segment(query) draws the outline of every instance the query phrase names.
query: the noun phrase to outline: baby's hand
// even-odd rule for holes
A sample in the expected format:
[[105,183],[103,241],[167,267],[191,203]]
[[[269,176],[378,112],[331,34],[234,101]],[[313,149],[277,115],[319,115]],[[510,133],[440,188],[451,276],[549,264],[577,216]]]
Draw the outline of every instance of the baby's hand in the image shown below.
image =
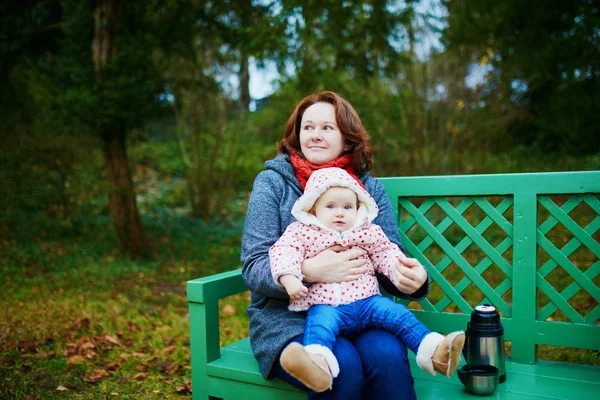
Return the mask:
[[304,298],[308,295],[308,290],[298,278],[292,275],[282,275],[279,280],[286,290],[291,299],[296,300]]
[[427,281],[428,277],[427,271],[417,259],[413,258],[409,258],[402,254],[393,262],[392,269],[392,281],[401,292],[408,294],[413,294]]
[[392,267],[392,281],[394,285],[398,286],[403,276],[401,270],[403,266],[403,265],[398,257],[393,260]]

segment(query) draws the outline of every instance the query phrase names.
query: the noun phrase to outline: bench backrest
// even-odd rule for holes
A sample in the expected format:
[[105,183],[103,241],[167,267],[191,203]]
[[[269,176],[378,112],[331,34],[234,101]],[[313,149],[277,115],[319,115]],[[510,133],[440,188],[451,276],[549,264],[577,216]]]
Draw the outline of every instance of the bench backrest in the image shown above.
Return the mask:
[[511,360],[522,363],[536,362],[536,345],[560,346],[600,350],[600,243],[600,171],[575,172],[416,177],[380,178],[394,206],[403,242],[409,254],[419,259],[428,269],[432,284],[431,295],[416,306],[415,314],[433,330],[444,332],[465,328],[473,307],[485,303],[492,303],[501,312],[506,340],[512,343]]

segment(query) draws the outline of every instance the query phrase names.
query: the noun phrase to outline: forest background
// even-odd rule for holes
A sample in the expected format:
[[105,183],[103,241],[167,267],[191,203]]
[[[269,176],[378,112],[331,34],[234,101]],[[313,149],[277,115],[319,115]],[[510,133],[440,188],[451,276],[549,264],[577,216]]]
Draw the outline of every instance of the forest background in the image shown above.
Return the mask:
[[[183,0],[141,1],[9,0],[0,5],[0,285],[0,398],[165,398],[185,396],[191,391],[185,280],[239,267],[239,246],[246,204],[254,177],[275,154],[275,146],[297,101],[317,90],[335,90],[353,103],[371,136],[375,151],[374,176],[585,170],[600,169],[600,5],[592,0],[415,1]],[[223,303],[224,343],[248,334],[244,295]],[[573,359],[598,365],[598,355],[588,352],[566,353],[549,349],[548,358]],[[259,97],[252,96],[251,85],[261,71],[271,71]]]

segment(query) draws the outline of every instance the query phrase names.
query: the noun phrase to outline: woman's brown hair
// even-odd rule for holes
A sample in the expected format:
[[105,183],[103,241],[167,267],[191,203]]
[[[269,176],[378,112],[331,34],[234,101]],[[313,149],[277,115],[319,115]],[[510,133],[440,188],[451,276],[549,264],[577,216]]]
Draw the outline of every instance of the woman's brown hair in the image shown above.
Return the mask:
[[353,161],[353,168],[358,175],[362,175],[371,169],[372,165],[372,148],[368,142],[369,138],[368,134],[363,126],[357,113],[349,102],[334,92],[328,91],[323,91],[307,96],[298,104],[288,120],[285,128],[284,135],[278,146],[278,150],[283,153],[288,153],[295,152],[299,155],[304,158],[302,153],[299,139],[302,117],[307,108],[317,103],[322,102],[329,103],[333,105],[335,109],[336,122],[345,141],[349,148],[346,152],[350,154]]

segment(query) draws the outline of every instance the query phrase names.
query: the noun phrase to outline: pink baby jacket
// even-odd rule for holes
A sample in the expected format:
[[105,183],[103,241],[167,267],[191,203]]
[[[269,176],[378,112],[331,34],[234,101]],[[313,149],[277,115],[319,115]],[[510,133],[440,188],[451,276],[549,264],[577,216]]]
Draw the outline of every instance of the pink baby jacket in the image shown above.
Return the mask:
[[[344,170],[339,168],[326,168],[313,172],[306,185],[305,192],[295,203],[292,212],[297,221],[288,226],[281,238],[270,248],[269,254],[273,279],[279,284],[279,278],[285,274],[293,274],[302,281],[301,264],[304,259],[313,257],[329,247],[338,244],[348,249],[359,247],[368,252],[363,257],[369,260],[366,273],[360,278],[354,281],[335,283],[314,283],[310,285],[308,295],[304,298],[291,301],[289,309],[295,311],[303,311],[316,304],[338,305],[351,303],[380,293],[377,279],[375,275],[376,271],[385,275],[395,284],[397,284],[392,274],[393,262],[402,253],[398,246],[390,241],[379,226],[371,223],[378,213],[377,204],[365,189]],[[331,186],[349,187],[357,194],[359,202],[355,226],[341,233],[325,227],[310,211],[315,202]]]

